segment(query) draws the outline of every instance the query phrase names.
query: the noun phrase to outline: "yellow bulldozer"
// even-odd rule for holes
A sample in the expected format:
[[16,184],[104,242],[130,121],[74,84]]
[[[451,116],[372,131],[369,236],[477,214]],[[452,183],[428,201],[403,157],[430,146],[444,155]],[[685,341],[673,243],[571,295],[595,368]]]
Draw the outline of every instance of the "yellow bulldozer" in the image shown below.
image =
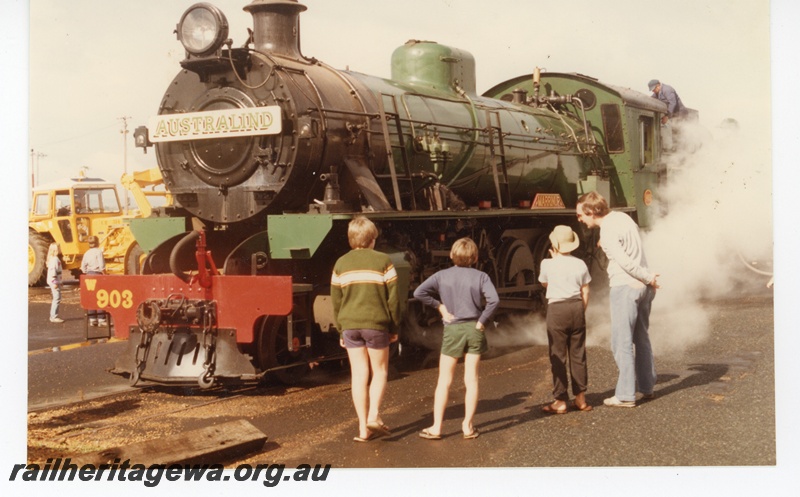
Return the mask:
[[130,219],[150,216],[153,209],[150,197],[158,197],[163,205],[171,205],[172,199],[167,191],[158,187],[164,183],[158,168],[122,175],[121,184],[133,195],[137,208],[126,212],[120,202],[115,184],[96,178],[88,178],[83,175],[35,187],[29,221],[29,286],[44,285],[46,277],[46,256],[49,244],[55,242],[59,244],[63,257],[63,267],[75,276],[79,274],[83,254],[89,249],[88,238],[93,235],[98,238],[106,260],[106,273],[111,274],[139,274],[145,254],[133,236],[129,224]]

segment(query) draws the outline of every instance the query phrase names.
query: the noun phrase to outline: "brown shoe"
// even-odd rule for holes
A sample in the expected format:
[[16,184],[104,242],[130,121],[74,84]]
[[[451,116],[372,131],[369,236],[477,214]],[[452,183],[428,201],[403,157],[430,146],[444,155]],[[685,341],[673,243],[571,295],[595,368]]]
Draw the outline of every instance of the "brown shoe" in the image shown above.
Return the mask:
[[584,403],[580,405],[576,402],[573,403],[573,404],[575,408],[579,410],[584,412],[593,410],[593,407],[587,403],[584,402]]
[[550,404],[545,405],[542,409],[542,411],[548,414],[563,414],[567,412],[567,407],[566,403],[557,408],[557,401]]

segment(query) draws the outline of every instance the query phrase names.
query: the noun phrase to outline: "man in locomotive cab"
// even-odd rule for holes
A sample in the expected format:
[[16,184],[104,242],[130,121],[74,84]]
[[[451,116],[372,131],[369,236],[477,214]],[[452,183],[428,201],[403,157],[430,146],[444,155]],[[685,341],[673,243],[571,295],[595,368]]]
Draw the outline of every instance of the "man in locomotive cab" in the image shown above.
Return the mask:
[[662,124],[666,125],[670,119],[679,119],[684,117],[687,113],[687,109],[682,102],[679,96],[674,88],[668,85],[661,83],[657,78],[649,81],[648,86],[649,90],[653,93],[652,97],[664,102],[667,106],[667,114],[662,117]]
[[679,96],[673,87],[662,83],[658,79],[653,79],[648,82],[648,88],[652,93],[652,97],[664,102],[667,106],[667,113],[661,117],[662,131],[661,135],[664,150],[669,151],[674,151],[677,139],[677,131],[670,121],[674,120],[678,121],[686,116],[688,110],[683,104]]

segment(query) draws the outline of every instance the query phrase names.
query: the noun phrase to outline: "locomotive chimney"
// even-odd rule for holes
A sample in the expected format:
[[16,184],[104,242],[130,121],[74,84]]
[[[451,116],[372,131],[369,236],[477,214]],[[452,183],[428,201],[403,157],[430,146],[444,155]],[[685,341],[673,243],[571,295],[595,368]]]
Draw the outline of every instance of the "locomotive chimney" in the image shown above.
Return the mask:
[[306,6],[299,3],[295,0],[254,0],[250,4],[242,8],[253,16],[254,30],[253,37],[254,49],[281,56],[298,59],[302,58],[299,40],[299,13],[306,10]]

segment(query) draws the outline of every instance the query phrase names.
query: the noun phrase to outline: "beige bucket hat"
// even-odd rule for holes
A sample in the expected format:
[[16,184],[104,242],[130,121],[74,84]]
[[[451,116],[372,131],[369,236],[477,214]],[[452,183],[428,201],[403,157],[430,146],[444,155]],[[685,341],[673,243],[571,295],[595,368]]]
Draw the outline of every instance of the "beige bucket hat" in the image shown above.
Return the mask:
[[561,253],[566,253],[574,251],[580,245],[580,240],[578,236],[569,226],[563,225],[557,225],[549,236],[550,241],[555,250]]

